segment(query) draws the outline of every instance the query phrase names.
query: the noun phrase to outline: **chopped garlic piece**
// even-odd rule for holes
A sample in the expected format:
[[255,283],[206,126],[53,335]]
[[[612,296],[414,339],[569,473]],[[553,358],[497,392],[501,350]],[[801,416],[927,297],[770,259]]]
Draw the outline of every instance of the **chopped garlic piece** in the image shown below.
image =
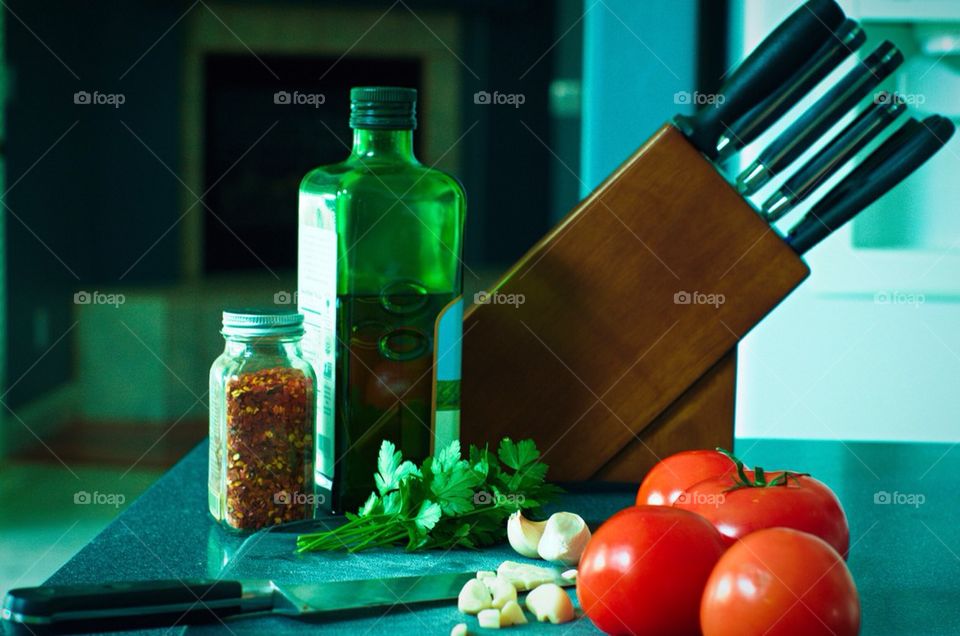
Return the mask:
[[525,624],[528,622],[519,603],[515,599],[505,604],[500,611],[500,626],[505,627],[514,625]]
[[481,611],[492,607],[492,597],[488,589],[480,579],[470,579],[462,588],[458,596],[458,608],[462,613],[471,614],[477,614]]
[[501,576],[495,576],[497,577],[481,579],[486,586],[492,596],[491,607],[501,609],[508,601],[517,601],[517,591],[511,581]]
[[500,629],[500,610],[496,609],[486,609],[479,612],[478,617],[478,623],[481,628],[496,629]]
[[459,623],[454,626],[451,631],[450,636],[468,636],[468,628],[466,623]]
[[556,584],[548,583],[539,586],[528,594],[525,602],[527,607],[536,617],[538,621],[543,622],[548,621],[554,624],[564,623],[573,620],[575,615],[572,603],[566,592]]
[[577,569],[573,568],[563,572],[561,576],[565,579],[572,581],[576,581],[578,573]]
[[511,561],[505,561],[498,567],[497,574],[511,582],[518,591],[530,590],[544,583],[552,583],[561,582],[555,569],[542,567]]

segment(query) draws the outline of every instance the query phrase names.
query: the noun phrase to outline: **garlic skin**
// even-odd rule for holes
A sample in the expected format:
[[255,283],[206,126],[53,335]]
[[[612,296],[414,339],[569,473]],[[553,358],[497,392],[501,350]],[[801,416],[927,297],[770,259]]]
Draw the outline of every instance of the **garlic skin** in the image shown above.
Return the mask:
[[484,582],[479,579],[470,579],[462,588],[458,596],[458,610],[463,613],[468,614],[477,614],[492,607],[492,597],[490,592]]
[[538,553],[541,558],[548,561],[570,565],[578,564],[582,553],[591,537],[590,531],[582,517],[573,513],[561,512],[552,515],[547,521],[538,545]]
[[528,622],[518,602],[514,600],[506,603],[500,611],[500,626],[505,627],[522,624],[527,624]]
[[546,522],[536,522],[527,519],[518,511],[511,514],[507,522],[507,533],[509,544],[519,555],[529,558],[538,558],[538,546],[545,528]]
[[534,614],[538,621],[543,622],[548,621],[554,624],[564,623],[573,620],[575,616],[574,608],[570,599],[566,592],[556,584],[548,583],[539,586],[528,594],[525,602],[529,611]]

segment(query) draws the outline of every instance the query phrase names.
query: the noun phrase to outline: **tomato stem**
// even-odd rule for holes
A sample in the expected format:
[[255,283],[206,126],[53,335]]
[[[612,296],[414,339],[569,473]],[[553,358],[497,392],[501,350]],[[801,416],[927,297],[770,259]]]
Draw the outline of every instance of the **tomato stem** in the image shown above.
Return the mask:
[[769,481],[763,468],[756,466],[753,470],[754,475],[753,480],[748,476],[743,462],[729,451],[717,446],[716,451],[728,457],[736,465],[737,473],[733,478],[734,484],[724,492],[728,492],[744,488],[762,488],[784,486],[788,486],[790,479],[796,480],[801,476],[808,476],[808,473],[799,473],[791,471],[782,471]]

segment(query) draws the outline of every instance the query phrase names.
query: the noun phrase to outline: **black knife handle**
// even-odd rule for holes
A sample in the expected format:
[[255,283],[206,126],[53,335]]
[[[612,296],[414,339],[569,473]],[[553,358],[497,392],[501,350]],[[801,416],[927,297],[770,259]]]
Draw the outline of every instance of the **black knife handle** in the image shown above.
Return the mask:
[[772,196],[764,203],[762,210],[768,222],[775,222],[804,200],[821,184],[828,179],[877,136],[906,110],[905,104],[894,94],[883,92],[871,105],[861,113],[808,162],[804,165]]
[[[815,143],[817,139],[835,124],[864,97],[903,62],[903,55],[890,41],[883,41],[868,57],[863,60],[792,124],[765,149],[753,164],[738,177],[738,189],[745,194],[752,194],[770,178],[787,167]],[[764,179],[754,179],[757,164],[763,168]]]
[[712,160],[717,157],[716,145],[721,135],[750,109],[770,96],[781,86],[785,77],[790,77],[807,62],[828,39],[833,37],[833,32],[843,21],[845,16],[834,0],[809,0],[796,10],[755,48],[732,74],[719,91],[724,98],[722,103],[701,108],[694,116],[682,122],[692,144]]
[[781,170],[797,158],[874,88],[890,75],[903,61],[903,55],[892,42],[884,41],[866,58],[832,88],[784,132],[783,136],[768,148],[760,160],[775,172]]
[[949,119],[934,114],[918,125],[907,124],[885,142],[871,157],[853,171],[833,190],[814,206],[790,232],[786,240],[799,255],[805,253],[907,177],[943,147],[953,134],[955,127]]
[[782,116],[865,42],[866,36],[864,31],[856,21],[847,19],[808,61],[772,95],[752,108],[732,125],[730,130],[722,134],[718,149],[720,160],[727,158],[753,141]]
[[4,626],[13,633],[32,634],[64,634],[207,623],[243,612],[243,589],[237,581],[169,580],[25,588],[11,590],[5,598],[2,613]]

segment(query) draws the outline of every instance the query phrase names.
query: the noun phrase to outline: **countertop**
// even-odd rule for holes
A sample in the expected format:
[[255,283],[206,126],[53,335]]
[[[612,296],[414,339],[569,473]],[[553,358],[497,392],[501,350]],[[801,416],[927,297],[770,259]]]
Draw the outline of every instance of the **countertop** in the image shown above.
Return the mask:
[[[863,613],[863,635],[960,634],[960,513],[956,484],[960,475],[960,451],[949,444],[878,443],[740,439],[735,449],[747,464],[809,472],[835,490],[846,510],[851,528],[850,567],[859,588]],[[480,551],[461,550],[407,554],[400,550],[382,550],[353,555],[334,553],[293,555],[295,535],[275,532],[242,537],[221,530],[208,515],[206,496],[206,446],[205,442],[193,450],[52,577],[48,584],[87,583],[125,580],[211,578],[269,578],[285,582],[341,580],[495,568],[504,559],[522,560],[506,546]],[[317,631],[334,634],[394,633],[447,634],[454,623],[465,622],[476,632],[476,618],[462,616],[452,603],[331,622],[304,621],[281,618],[245,619],[189,629],[191,633],[213,631],[241,634]],[[582,485],[551,508],[577,511],[592,524],[633,503],[635,485]],[[599,632],[578,612],[578,621],[562,626],[534,624],[509,629],[565,635]]]

